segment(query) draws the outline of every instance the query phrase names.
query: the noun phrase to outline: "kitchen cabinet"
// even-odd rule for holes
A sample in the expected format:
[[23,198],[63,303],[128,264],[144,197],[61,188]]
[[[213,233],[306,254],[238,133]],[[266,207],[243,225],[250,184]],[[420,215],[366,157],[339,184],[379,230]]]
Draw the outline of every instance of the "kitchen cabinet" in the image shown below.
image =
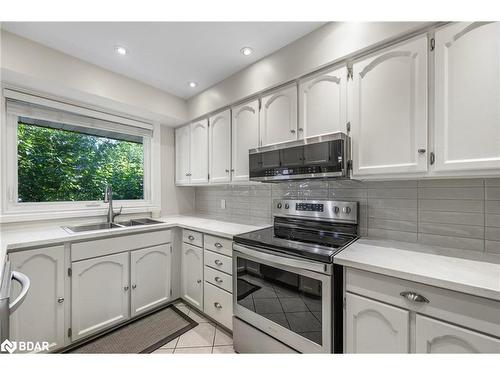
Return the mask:
[[286,87],[262,97],[261,101],[260,116],[260,145],[262,146],[275,144],[298,139],[297,128],[297,85]]
[[305,138],[322,135],[335,132],[347,132],[346,128],[347,106],[347,67],[342,67],[327,72],[323,72],[319,74],[301,81],[299,85],[299,121],[298,134],[299,138]]
[[[66,312],[69,311],[69,295],[65,287],[66,270],[64,246],[54,246],[33,250],[16,252],[8,255],[13,269],[28,276],[30,280],[30,288],[24,301],[18,309],[12,314],[10,322],[10,340],[17,341],[48,342],[50,351],[64,347],[66,334],[65,323]],[[20,288],[17,283],[13,283],[12,298],[16,298],[20,292]]]
[[416,319],[416,353],[500,353],[500,339],[495,338],[434,319],[417,314]]
[[231,166],[231,114],[229,109],[225,111],[213,116],[209,120],[209,165],[210,183],[225,183],[230,182],[231,176],[230,172]]
[[176,184],[187,184],[190,180],[189,176],[190,170],[190,134],[191,134],[189,125],[175,129],[175,150],[176,180]]
[[259,146],[259,101],[255,100],[232,108],[232,160],[231,178],[233,182],[245,181],[249,181],[249,149],[256,148]]
[[84,260],[72,263],[71,309],[72,333],[72,341],[77,340],[127,320],[130,316],[129,311],[129,252],[122,253]]
[[500,164],[500,22],[479,22],[469,23],[463,22],[450,25],[436,31],[435,36],[435,162],[432,170],[437,172],[460,171],[457,175],[463,175],[470,171],[498,172]]
[[200,121],[192,123],[190,126],[190,170],[189,175],[191,185],[192,184],[208,183],[208,120],[205,119]]
[[409,353],[409,311],[383,303],[349,293],[346,293],[346,347],[347,353]]
[[184,243],[182,244],[181,267],[181,272],[182,278],[181,282],[182,298],[192,305],[200,310],[203,310],[203,249],[189,244]]
[[161,245],[159,246],[132,251],[130,254],[130,261],[131,313],[132,317],[145,312],[166,302],[170,299],[171,287],[171,245]]
[[427,171],[427,55],[428,44],[426,36],[421,36],[356,62],[352,66],[352,80],[348,84],[348,97],[349,119],[351,126],[353,170],[353,176],[367,178],[371,176],[411,174],[418,173],[422,174]]

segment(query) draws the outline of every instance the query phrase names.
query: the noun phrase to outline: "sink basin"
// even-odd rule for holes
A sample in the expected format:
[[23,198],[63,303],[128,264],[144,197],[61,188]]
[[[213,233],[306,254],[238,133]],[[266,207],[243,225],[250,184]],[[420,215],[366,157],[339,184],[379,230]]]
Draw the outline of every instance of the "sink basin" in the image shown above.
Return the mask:
[[135,226],[148,225],[159,224],[163,223],[163,222],[155,220],[148,218],[143,218],[139,219],[132,219],[128,221],[124,222],[120,222],[119,225],[124,226]]
[[95,224],[89,224],[76,226],[64,227],[63,228],[69,231],[74,233],[79,232],[102,230],[116,228],[120,228],[124,226],[114,223],[97,223]]

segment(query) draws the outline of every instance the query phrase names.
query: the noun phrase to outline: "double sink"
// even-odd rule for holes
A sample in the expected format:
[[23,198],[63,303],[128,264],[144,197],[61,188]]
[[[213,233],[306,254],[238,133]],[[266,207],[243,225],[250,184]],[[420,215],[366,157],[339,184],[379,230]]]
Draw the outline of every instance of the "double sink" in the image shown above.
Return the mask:
[[162,224],[163,222],[155,220],[148,218],[142,218],[138,219],[132,219],[127,221],[116,223],[104,223],[88,224],[76,226],[64,226],[63,229],[72,233],[84,232],[89,231],[104,230],[116,228],[120,228],[136,226],[140,226],[158,224]]

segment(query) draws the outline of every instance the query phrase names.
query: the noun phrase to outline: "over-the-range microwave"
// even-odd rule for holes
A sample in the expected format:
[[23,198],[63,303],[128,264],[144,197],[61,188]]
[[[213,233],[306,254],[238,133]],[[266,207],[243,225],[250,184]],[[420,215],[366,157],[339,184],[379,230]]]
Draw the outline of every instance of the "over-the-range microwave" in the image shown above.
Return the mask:
[[348,178],[350,166],[350,137],[344,133],[339,132],[331,134],[278,144],[249,150],[249,173],[251,181],[272,182],[294,179],[335,178]]

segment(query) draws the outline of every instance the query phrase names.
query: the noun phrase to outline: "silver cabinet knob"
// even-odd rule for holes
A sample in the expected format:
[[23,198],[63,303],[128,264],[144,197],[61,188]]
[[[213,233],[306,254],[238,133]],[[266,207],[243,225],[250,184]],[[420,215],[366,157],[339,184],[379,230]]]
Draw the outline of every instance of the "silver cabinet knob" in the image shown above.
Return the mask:
[[222,248],[224,246],[220,243],[218,242],[213,245],[218,248]]
[[201,283],[201,279],[198,279],[197,282],[199,285]]
[[196,238],[194,236],[190,235],[189,234],[188,238],[191,242],[192,241]]
[[64,298],[63,297],[59,297],[57,301],[57,302],[61,304],[62,303],[64,302]]
[[217,283],[221,283],[224,281],[219,277],[215,277],[214,279]]
[[214,303],[214,307],[218,309],[222,309],[222,305],[220,303],[216,302]]
[[303,132],[303,128],[298,128],[299,133],[300,132]]
[[217,259],[217,260],[214,261],[215,264],[219,266],[222,266],[223,264],[223,262]]
[[132,289],[136,289],[137,285],[135,284],[133,284],[132,287]]
[[232,169],[231,168],[231,172],[234,172],[236,170]]
[[418,150],[419,155],[420,154],[424,154],[426,151],[426,149],[421,148],[419,149]]
[[429,303],[430,301],[425,297],[415,292],[409,291],[403,291],[405,292],[401,292],[400,295],[401,296],[408,300],[412,302],[423,303]]
[[290,131],[291,134],[295,134],[296,132],[296,130],[292,129]]
[[124,286],[124,291],[128,291],[129,290],[129,286]]
[[231,171],[229,169],[225,169],[225,172],[228,173]]

